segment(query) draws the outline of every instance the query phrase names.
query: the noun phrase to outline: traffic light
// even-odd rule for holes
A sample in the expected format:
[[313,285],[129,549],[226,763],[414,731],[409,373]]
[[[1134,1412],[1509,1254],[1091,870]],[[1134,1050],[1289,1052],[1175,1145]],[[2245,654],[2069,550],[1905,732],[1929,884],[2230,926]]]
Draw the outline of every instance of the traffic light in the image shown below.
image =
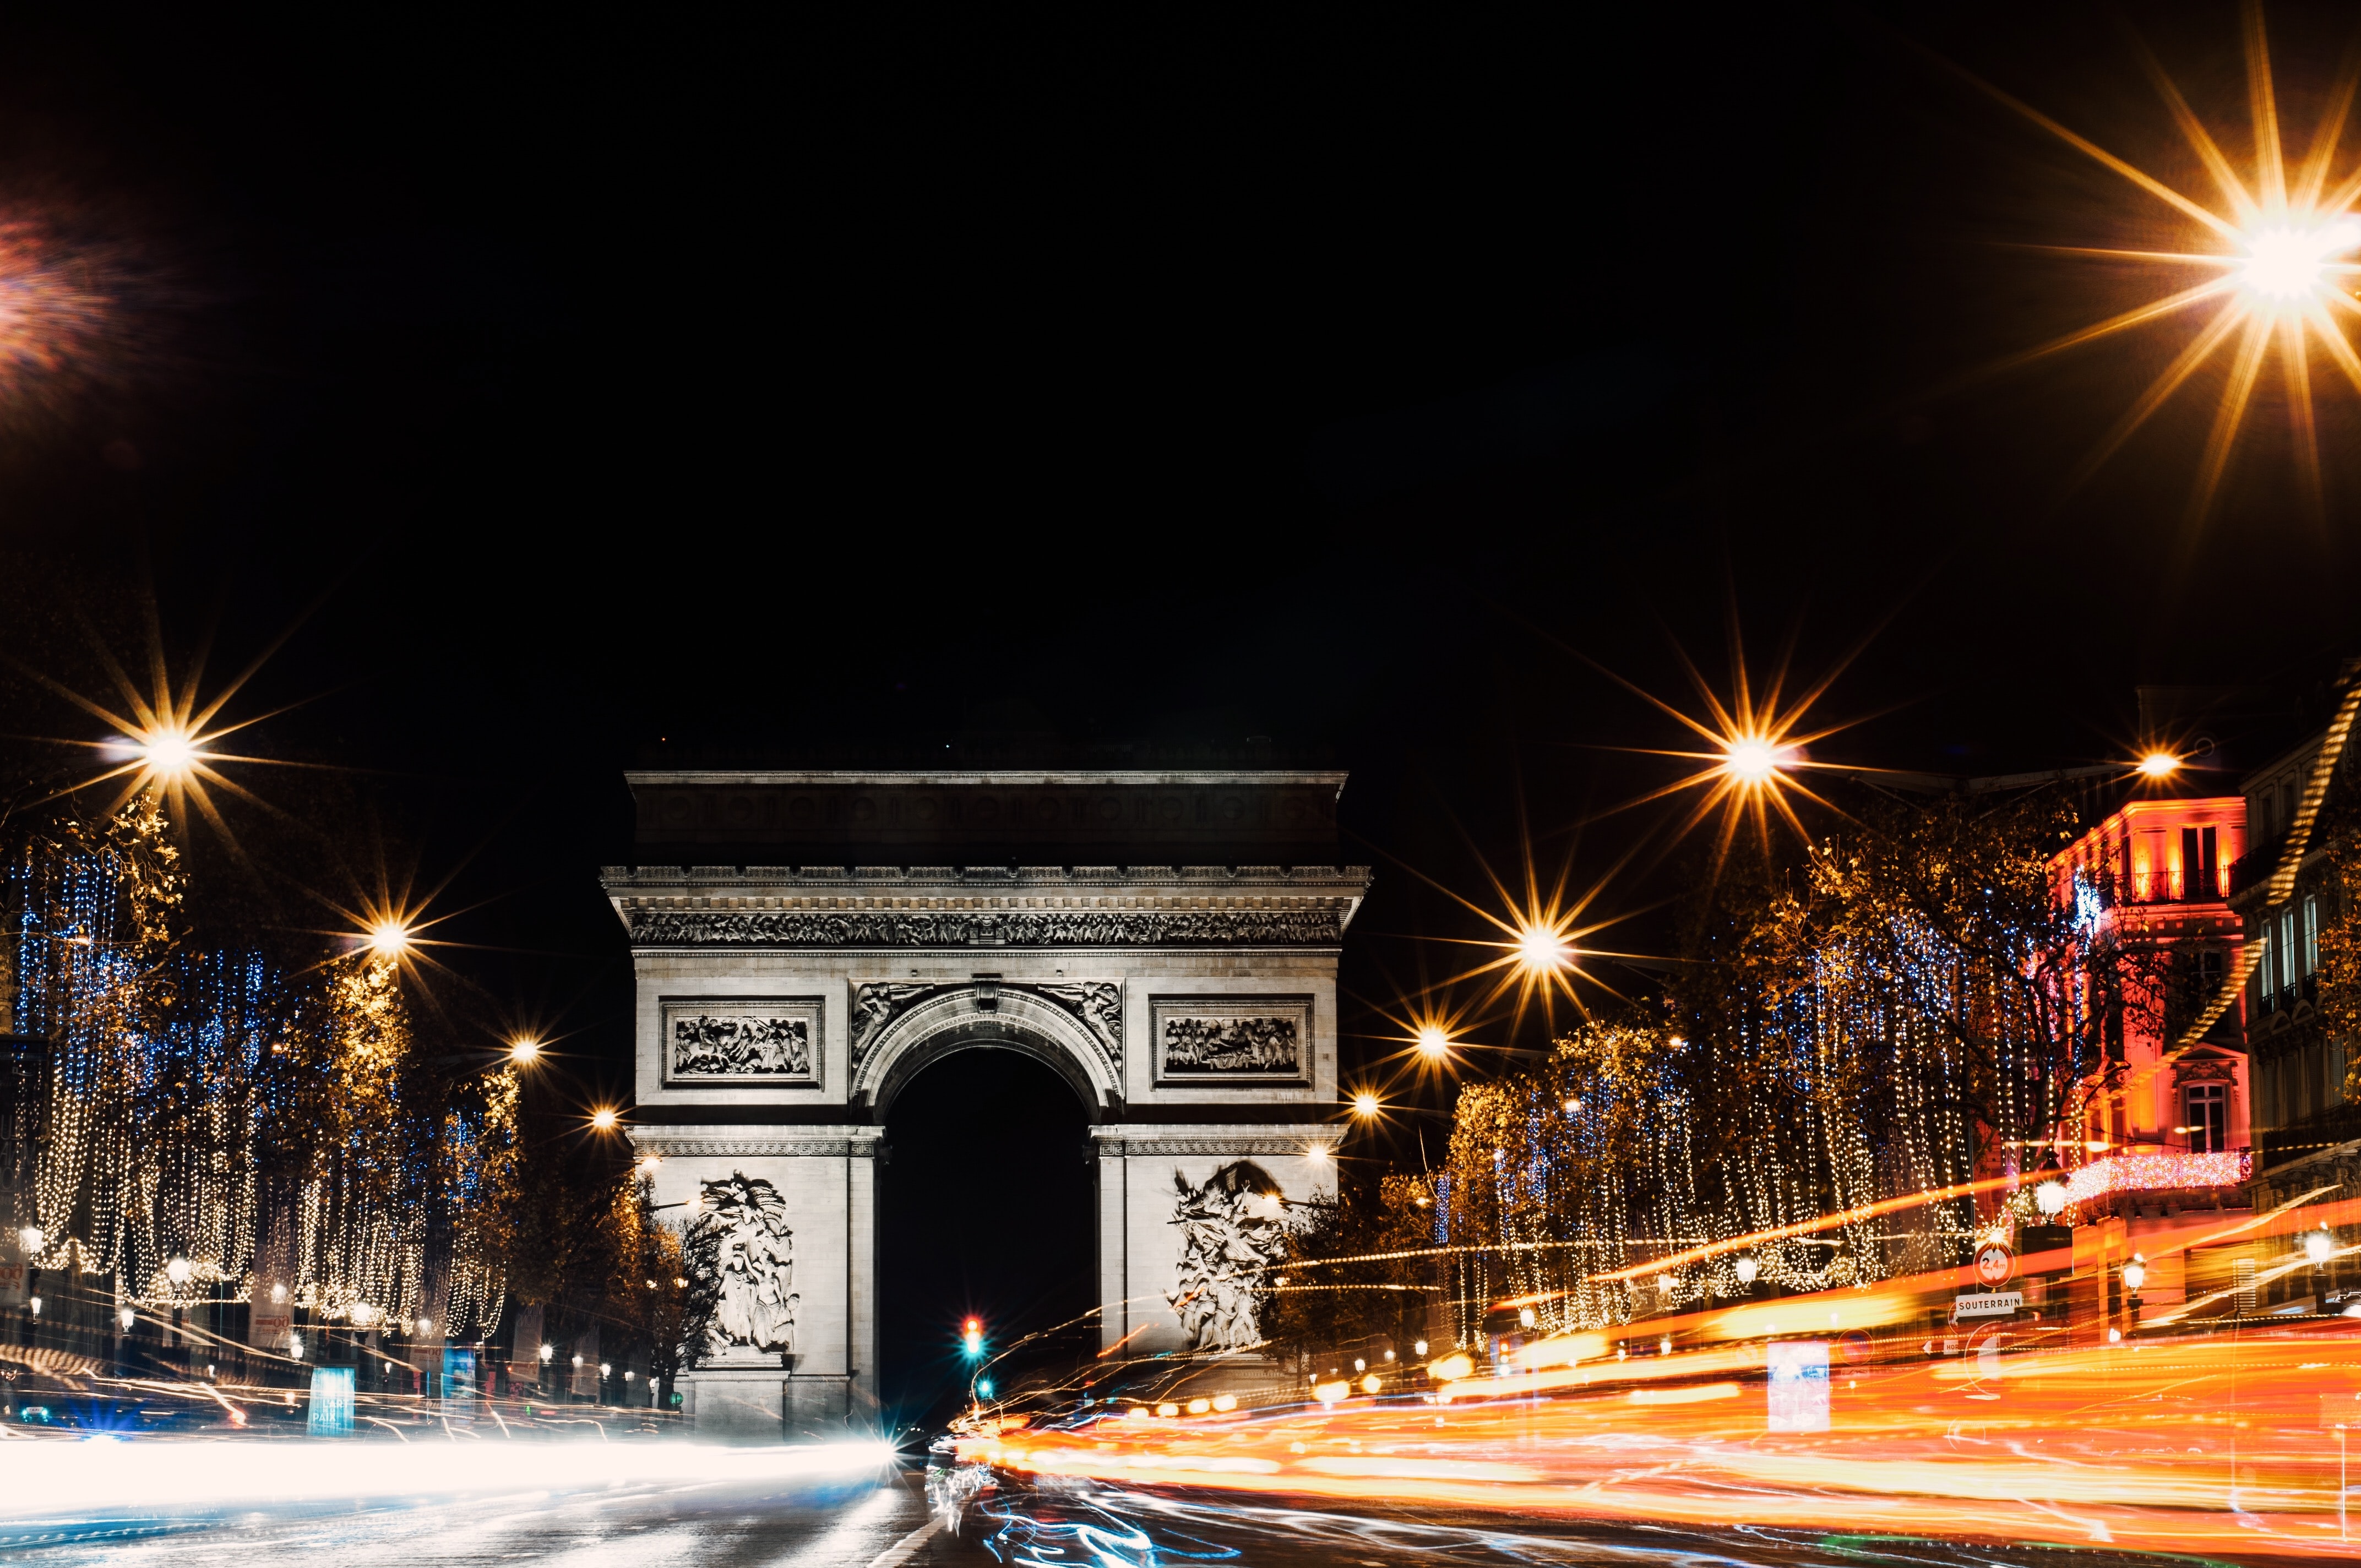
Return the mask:
[[962,1336],[965,1354],[972,1358],[979,1356],[983,1349],[983,1326],[979,1318],[970,1317],[964,1321]]

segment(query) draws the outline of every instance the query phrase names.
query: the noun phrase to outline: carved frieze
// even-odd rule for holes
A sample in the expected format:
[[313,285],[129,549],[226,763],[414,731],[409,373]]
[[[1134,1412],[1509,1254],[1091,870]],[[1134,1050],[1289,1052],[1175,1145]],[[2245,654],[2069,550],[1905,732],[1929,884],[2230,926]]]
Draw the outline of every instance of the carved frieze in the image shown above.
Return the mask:
[[823,1004],[819,997],[794,998],[692,998],[665,1000],[663,1004],[664,1077],[668,1084],[811,1085],[818,1084]]
[[1311,997],[1156,997],[1149,1003],[1157,1080],[1166,1083],[1308,1082],[1311,1069]]
[[638,946],[764,946],[839,948],[1240,946],[1335,946],[1342,940],[1337,910],[1180,910],[841,911],[648,909],[630,910],[631,939]]

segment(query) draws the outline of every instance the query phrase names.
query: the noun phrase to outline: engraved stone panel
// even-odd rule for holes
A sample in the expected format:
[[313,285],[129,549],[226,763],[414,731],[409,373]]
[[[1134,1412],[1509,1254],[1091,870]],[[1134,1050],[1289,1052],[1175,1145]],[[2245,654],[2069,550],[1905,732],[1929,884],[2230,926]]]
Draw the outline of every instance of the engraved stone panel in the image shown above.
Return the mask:
[[818,1085],[824,1003],[818,997],[791,998],[709,998],[667,999],[663,1004],[664,1077],[667,1084]]
[[1301,1083],[1310,1081],[1312,1042],[1310,996],[1246,997],[1151,997],[1150,1013],[1156,1078],[1161,1083]]

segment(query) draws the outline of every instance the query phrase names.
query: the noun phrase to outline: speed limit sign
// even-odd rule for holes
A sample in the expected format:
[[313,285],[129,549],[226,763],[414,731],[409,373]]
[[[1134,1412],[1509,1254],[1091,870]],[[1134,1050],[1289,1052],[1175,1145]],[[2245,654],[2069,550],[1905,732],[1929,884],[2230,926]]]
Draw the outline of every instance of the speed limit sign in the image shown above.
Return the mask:
[[2015,1273],[2015,1254],[2007,1245],[1997,1241],[1986,1241],[1979,1246],[1974,1255],[1972,1266],[1978,1282],[1988,1288],[1993,1288],[2006,1283]]

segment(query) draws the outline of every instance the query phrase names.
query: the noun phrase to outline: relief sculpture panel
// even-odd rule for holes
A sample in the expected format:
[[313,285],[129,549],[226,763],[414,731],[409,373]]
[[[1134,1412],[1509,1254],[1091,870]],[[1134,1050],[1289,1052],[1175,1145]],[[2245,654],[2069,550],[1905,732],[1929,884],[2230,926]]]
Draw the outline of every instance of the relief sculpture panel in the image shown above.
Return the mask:
[[1157,1080],[1164,1083],[1249,1082],[1300,1083],[1309,1081],[1312,1063],[1311,997],[1287,997],[1151,998],[1151,1025]]
[[815,998],[666,1000],[663,1006],[664,1074],[668,1084],[817,1085],[823,1003]]

